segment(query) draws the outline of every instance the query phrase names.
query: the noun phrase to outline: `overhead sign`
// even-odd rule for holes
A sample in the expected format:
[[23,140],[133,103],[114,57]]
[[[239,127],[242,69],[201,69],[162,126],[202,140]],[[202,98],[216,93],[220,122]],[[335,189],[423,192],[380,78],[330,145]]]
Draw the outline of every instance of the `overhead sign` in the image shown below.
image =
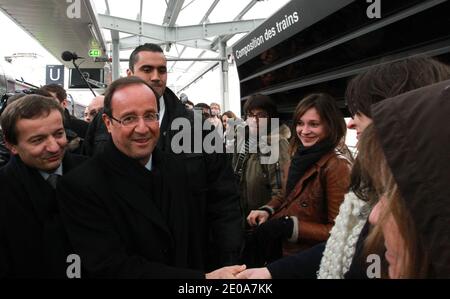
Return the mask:
[[102,53],[100,49],[91,49],[89,52],[89,56],[92,57],[99,57],[103,54]]
[[47,65],[46,68],[46,84],[58,84],[62,86],[64,86],[64,65]]
[[233,55],[238,66],[259,54],[269,49],[292,36],[305,29],[329,15],[354,1],[355,0],[336,0],[332,1],[326,0],[307,1],[301,0],[292,0],[283,7],[254,30],[244,37],[233,46]]

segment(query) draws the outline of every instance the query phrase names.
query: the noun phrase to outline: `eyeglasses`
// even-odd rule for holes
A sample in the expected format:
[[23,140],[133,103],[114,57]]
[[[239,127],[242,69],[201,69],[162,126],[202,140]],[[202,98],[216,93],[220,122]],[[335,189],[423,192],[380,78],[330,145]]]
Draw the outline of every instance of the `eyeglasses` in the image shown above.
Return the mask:
[[143,119],[145,124],[151,124],[159,120],[159,113],[148,113],[142,116],[132,115],[125,116],[120,119],[117,119],[112,116],[113,115],[109,116],[111,119],[119,123],[124,127],[134,127],[138,125],[140,117],[141,118]]
[[256,119],[264,118],[268,118],[268,114],[264,112],[260,112],[255,114],[251,113],[247,113],[246,116],[248,118],[258,118]]

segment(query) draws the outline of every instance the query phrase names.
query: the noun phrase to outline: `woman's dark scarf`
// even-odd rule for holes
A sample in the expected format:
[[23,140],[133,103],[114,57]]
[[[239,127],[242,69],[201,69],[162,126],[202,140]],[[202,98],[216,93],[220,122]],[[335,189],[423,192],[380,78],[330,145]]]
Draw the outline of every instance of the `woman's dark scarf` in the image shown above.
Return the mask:
[[324,140],[309,147],[305,147],[301,144],[292,158],[288,173],[288,177],[286,187],[286,196],[288,196],[294,188],[297,183],[303,176],[308,169],[315,163],[320,160],[320,158],[333,149],[333,144],[328,140]]

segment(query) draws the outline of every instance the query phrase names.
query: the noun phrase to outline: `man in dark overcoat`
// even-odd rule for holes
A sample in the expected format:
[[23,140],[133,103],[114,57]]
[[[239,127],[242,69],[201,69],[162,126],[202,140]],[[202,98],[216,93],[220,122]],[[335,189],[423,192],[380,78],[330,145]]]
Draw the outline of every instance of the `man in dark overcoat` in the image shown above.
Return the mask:
[[[204,262],[206,269],[210,270],[224,266],[238,263],[243,239],[243,233],[242,228],[243,216],[240,206],[238,186],[225,154],[216,152],[208,153],[202,147],[200,151],[176,152],[178,157],[187,170],[187,177],[182,181],[187,181],[183,187],[185,192],[196,198],[208,215],[206,223],[194,237],[203,239],[208,238],[202,250],[207,257]],[[163,152],[174,153],[172,142],[180,132],[180,128],[173,125],[179,120],[188,120],[193,130],[196,121],[202,123],[202,117],[187,109],[170,88],[167,87],[167,60],[160,46],[155,44],[146,43],[137,47],[130,55],[128,76],[136,76],[142,79],[156,91],[159,111],[160,136],[156,147]],[[107,132],[98,114],[90,125],[83,147],[83,153],[91,156],[94,153],[101,152],[108,138]],[[195,136],[191,133],[191,146],[195,144]],[[203,131],[198,134],[208,135],[209,131]],[[198,214],[195,218],[202,217],[203,210]],[[183,188],[180,184],[179,189]],[[200,140],[202,144],[204,139]]]
[[62,203],[62,214],[69,238],[81,260],[82,269],[89,278],[231,278],[243,268],[239,266],[220,269],[204,275],[204,257],[205,238],[197,237],[204,229],[207,217],[205,203],[185,192],[186,174],[185,164],[176,156],[155,149],[159,136],[159,118],[156,93],[145,81],[136,77],[127,77],[114,81],[106,90],[103,119],[112,138],[105,144],[103,152],[94,156],[91,160],[63,179],[58,188],[58,198]]
[[68,173],[85,161],[84,157],[71,154],[66,151],[67,141],[63,124],[63,110],[53,99],[37,95],[29,95],[21,98],[8,106],[2,114],[1,124],[6,145],[13,155],[7,165],[0,169],[0,277],[17,278],[65,278],[68,265],[67,258],[72,252],[61,223],[55,189],[59,177]]

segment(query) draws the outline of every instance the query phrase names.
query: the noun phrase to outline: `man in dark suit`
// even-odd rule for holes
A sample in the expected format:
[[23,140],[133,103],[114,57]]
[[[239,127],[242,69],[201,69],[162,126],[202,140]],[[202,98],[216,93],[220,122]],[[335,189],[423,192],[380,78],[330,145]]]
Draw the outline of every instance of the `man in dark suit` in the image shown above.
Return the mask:
[[[238,187],[235,181],[231,166],[228,164],[226,155],[222,153],[207,153],[203,150],[199,152],[192,151],[177,154],[187,169],[187,187],[185,191],[189,193],[199,201],[204,203],[208,216],[208,221],[203,229],[198,234],[199,238],[209,234],[206,252],[208,256],[206,263],[207,270],[238,263],[243,237],[243,233],[241,225],[243,218],[240,208]],[[193,129],[194,118],[202,116],[194,114],[193,110],[188,110],[167,85],[167,60],[160,46],[155,44],[148,43],[139,46],[131,53],[127,72],[128,76],[136,76],[144,80],[160,95],[159,99],[160,125],[161,134],[157,147],[165,152],[173,152],[172,143],[174,137],[180,132],[180,128],[175,129],[171,127],[180,119],[188,119]],[[191,145],[195,145],[195,138],[191,138]],[[202,131],[203,135],[210,134],[206,131]],[[196,132],[192,131],[194,136]]]
[[[187,170],[186,181],[184,192],[188,193],[200,203],[206,209],[207,221],[194,237],[201,239],[206,243],[202,250],[208,258],[204,260],[205,268],[209,270],[238,263],[243,237],[242,225],[243,217],[240,208],[238,188],[231,167],[227,161],[226,155],[214,152],[209,154],[202,150],[201,152],[178,153],[177,157]],[[173,153],[171,144],[174,137],[181,129],[171,129],[172,124],[178,119],[187,119],[194,129],[194,117],[199,117],[198,122],[202,122],[201,115],[195,115],[192,110],[188,110],[167,85],[167,60],[160,46],[148,43],[138,47],[131,53],[127,75],[140,77],[155,90],[158,95],[158,110],[160,114],[159,122],[161,133],[157,145],[158,150],[168,153]],[[89,127],[87,135],[83,144],[83,153],[90,156],[95,153],[101,152],[108,139],[109,135],[98,114]],[[199,214],[194,219],[203,217],[203,211],[198,210]],[[196,142],[191,139],[191,146]],[[203,131],[204,136],[210,132]],[[172,172],[178,171],[177,166]]]
[[205,203],[185,192],[185,168],[178,157],[155,149],[160,134],[158,121],[159,117],[156,94],[146,82],[136,77],[127,77],[114,81],[109,87],[105,95],[103,120],[111,137],[101,154],[97,154],[93,158],[63,179],[58,187],[57,196],[62,203],[62,217],[75,253],[80,254],[82,267],[88,277],[97,278],[205,278],[233,278],[236,273],[244,269],[241,265],[220,269],[205,275],[203,270],[204,262],[204,239],[198,236],[206,222]]
[[67,258],[72,252],[60,220],[58,205],[56,198],[55,189],[58,177],[69,172],[85,160],[84,157],[72,155],[65,152],[67,141],[63,124],[63,110],[53,99],[37,95],[27,95],[9,105],[2,114],[1,123],[6,144],[13,155],[8,164],[0,169],[0,277],[66,278]]

